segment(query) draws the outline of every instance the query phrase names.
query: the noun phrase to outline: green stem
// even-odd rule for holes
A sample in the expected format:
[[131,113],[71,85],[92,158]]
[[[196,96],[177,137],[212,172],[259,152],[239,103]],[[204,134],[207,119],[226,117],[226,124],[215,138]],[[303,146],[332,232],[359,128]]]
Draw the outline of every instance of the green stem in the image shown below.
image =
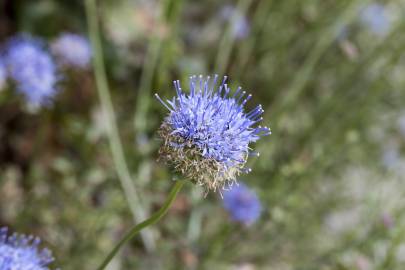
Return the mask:
[[347,6],[331,26],[325,28],[321,34],[319,39],[309,54],[302,67],[298,70],[291,83],[287,91],[283,95],[273,108],[269,105],[267,109],[265,109],[266,113],[264,118],[271,116],[275,119],[279,118],[279,114],[286,111],[295,105],[299,97],[304,93],[306,85],[312,77],[316,67],[324,54],[330,46],[336,39],[336,34],[343,25],[348,25],[351,21],[355,19],[361,6],[370,0],[364,2],[360,1],[358,2],[354,1]]
[[240,51],[238,51],[238,63],[235,68],[235,72],[234,76],[240,80],[246,69],[248,65],[248,62],[256,45],[259,41],[267,24],[273,16],[269,14],[270,8],[273,3],[271,0],[266,1],[261,1],[256,9],[255,13],[253,16],[254,20],[251,25],[252,25],[251,38],[247,39],[242,43],[240,47]]
[[[134,117],[134,126],[137,138],[143,135],[147,132],[147,115],[151,101],[151,90],[154,78],[158,79],[160,75],[157,71],[157,68],[161,62],[165,62],[165,55],[160,53],[164,50],[164,46],[170,46],[170,39],[158,30],[150,33],[150,37],[148,41],[148,47],[142,70],[136,103],[136,109]],[[166,25],[173,35],[176,33],[175,23],[179,12],[177,6],[181,5],[182,1],[176,0],[166,0],[161,2],[162,7],[156,23],[158,25]]]
[[234,46],[235,38],[232,34],[232,27],[236,22],[237,16],[242,15],[244,16],[249,8],[252,2],[251,0],[239,0],[238,5],[237,3],[236,9],[239,13],[235,12],[231,18],[229,23],[221,40],[220,40],[217,57],[216,58],[217,60],[215,66],[215,72],[221,76],[225,73],[228,65],[233,47]]
[[183,185],[184,185],[185,181],[178,180],[170,192],[168,197],[162,207],[148,219],[138,224],[131,229],[114,248],[105,259],[97,270],[101,270],[105,269],[105,268],[120,249],[123,245],[129,241],[139,233],[142,229],[154,224],[160,220],[167,212]]
[[[135,223],[136,223],[146,218],[146,215],[141,205],[139,197],[133,184],[131,176],[125,158],[123,148],[118,131],[118,127],[115,118],[114,110],[109,90],[102,51],[102,46],[100,40],[99,28],[98,24],[95,0],[86,0],[86,11],[91,42],[93,53],[93,63],[97,88],[100,101],[103,112],[106,119],[108,136],[114,164],[127,201],[133,216]],[[148,251],[152,251],[155,247],[153,235],[151,231],[144,231],[142,235],[142,239]]]
[[136,136],[138,136],[146,131],[146,127],[147,119],[146,115],[150,104],[150,91],[152,83],[154,72],[158,63],[162,40],[158,37],[152,37],[148,47],[148,51],[142,74],[137,100],[135,118],[134,124],[136,133]]

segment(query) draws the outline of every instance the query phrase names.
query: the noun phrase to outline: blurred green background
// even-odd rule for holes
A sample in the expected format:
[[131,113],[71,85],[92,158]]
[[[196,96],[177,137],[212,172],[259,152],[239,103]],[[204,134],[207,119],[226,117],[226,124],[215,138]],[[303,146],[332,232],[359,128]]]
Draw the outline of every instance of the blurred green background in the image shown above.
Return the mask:
[[[106,66],[114,111],[103,111],[96,88],[92,69],[65,73],[53,106],[32,112],[12,87],[0,91],[0,223],[15,231],[35,234],[41,237],[57,258],[54,265],[66,270],[94,269],[123,234],[138,221],[161,206],[172,184],[172,173],[165,165],[156,162],[159,143],[155,133],[167,111],[152,97],[155,92],[166,99],[174,95],[172,80],[182,79],[185,90],[190,74],[228,74],[233,89],[240,85],[254,96],[249,106],[261,103],[265,109],[264,124],[271,127],[273,134],[260,140],[254,147],[262,156],[248,160],[253,171],[241,179],[257,192],[264,209],[260,219],[249,228],[233,222],[225,211],[218,192],[204,197],[203,190],[190,184],[183,190],[168,214],[161,222],[133,241],[114,260],[109,269],[221,269],[334,270],[405,269],[405,156],[405,34],[405,1],[291,0],[190,1],[180,0],[99,0],[98,11]],[[24,31],[49,41],[66,31],[87,35],[85,4],[79,0],[0,0],[0,42]],[[368,5],[378,5],[380,12],[363,15]],[[116,148],[113,154],[109,146],[110,138]]]

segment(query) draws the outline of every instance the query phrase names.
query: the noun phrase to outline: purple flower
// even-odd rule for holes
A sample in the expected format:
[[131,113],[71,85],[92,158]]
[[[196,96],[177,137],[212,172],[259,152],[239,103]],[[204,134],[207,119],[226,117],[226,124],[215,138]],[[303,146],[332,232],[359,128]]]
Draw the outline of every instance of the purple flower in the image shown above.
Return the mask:
[[374,3],[367,6],[361,11],[360,18],[363,23],[373,32],[378,35],[385,35],[390,29],[390,22],[386,14],[386,11],[384,6],[380,4]]
[[165,141],[160,150],[160,158],[172,165],[187,178],[203,186],[208,190],[215,190],[233,182],[241,172],[250,172],[244,166],[249,155],[259,155],[251,151],[249,144],[256,141],[262,136],[271,134],[269,128],[255,125],[262,120],[263,108],[259,105],[249,112],[245,112],[244,106],[252,96],[245,96],[246,92],[239,87],[235,93],[231,95],[231,91],[226,82],[226,76],[221,84],[217,88],[217,75],[212,82],[209,76],[207,78],[192,76],[190,80],[190,93],[183,92],[179,81],[173,82],[178,96],[164,102],[157,94],[156,96],[165,107],[169,110],[169,114],[165,119],[159,131],[159,135]]
[[229,213],[231,217],[234,221],[240,222],[246,225],[250,225],[254,223],[260,216],[262,207],[260,202],[257,196],[254,191],[250,190],[247,186],[242,183],[237,184],[239,185],[234,186],[228,190],[224,191],[223,198],[223,203],[224,207]]
[[0,270],[49,270],[48,266],[53,260],[53,258],[50,251],[46,249],[39,249],[40,239],[32,236],[19,235],[17,234],[8,235],[7,228],[0,228]]
[[233,36],[237,39],[243,39],[247,37],[249,35],[250,31],[250,25],[246,17],[242,14],[234,7],[228,5],[224,7],[223,7],[221,11],[221,18],[226,21],[231,21],[231,32]]
[[404,113],[399,117],[398,122],[398,128],[401,134],[401,135],[405,137],[405,113]]
[[36,105],[43,105],[49,102],[52,97],[57,93],[56,84],[57,80],[56,69],[53,60],[49,54],[44,48],[41,41],[27,36],[19,36],[11,39],[7,44],[5,55],[5,63],[9,73],[10,78],[15,81],[18,91],[25,95],[29,103]]
[[88,67],[90,62],[92,53],[90,44],[88,39],[80,35],[69,33],[62,33],[51,45],[51,52],[55,55],[62,65],[80,68],[84,69]]
[[391,144],[389,145],[384,147],[382,157],[382,162],[384,166],[388,169],[394,169],[399,167],[401,161],[400,158],[400,154],[398,146],[395,144]]

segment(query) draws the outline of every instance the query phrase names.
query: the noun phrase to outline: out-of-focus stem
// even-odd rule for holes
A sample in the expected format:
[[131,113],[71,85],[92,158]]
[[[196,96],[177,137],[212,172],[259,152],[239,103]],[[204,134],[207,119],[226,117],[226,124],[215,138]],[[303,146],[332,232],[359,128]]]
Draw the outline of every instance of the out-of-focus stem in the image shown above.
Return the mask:
[[[113,107],[106,77],[106,73],[102,53],[102,45],[101,45],[95,0],[86,0],[86,10],[89,32],[93,53],[93,63],[97,89],[99,96],[102,109],[106,119],[109,142],[115,167],[127,201],[134,218],[135,223],[145,219],[146,215],[141,205],[139,197],[133,184],[125,158],[121,141],[119,135]],[[146,249],[150,251],[154,249],[155,245],[152,231],[146,229],[142,234],[142,238]]]
[[162,207],[148,219],[138,224],[131,229],[114,248],[105,259],[97,270],[103,270],[109,263],[124,244],[131,240],[133,238],[143,229],[158,222],[167,212],[169,208],[175,199],[178,193],[184,185],[185,181],[178,180],[170,192],[168,197]]
[[[337,34],[342,27],[349,24],[355,18],[362,5],[366,4],[369,0],[364,1],[354,1],[348,5],[336,19],[332,25],[324,29],[320,36],[321,37],[317,42],[302,66],[297,72],[287,90],[288,91],[281,91],[275,102],[265,108],[265,115],[262,117],[267,120],[270,116],[274,119],[279,119],[282,114],[297,103],[298,98],[305,92],[306,86],[312,75],[319,61],[325,52],[329,47],[337,38]],[[278,147],[276,141],[282,139],[276,135],[278,133],[274,133],[272,137],[273,140],[272,149],[265,152],[259,150],[266,146],[263,143],[259,142],[256,148],[265,155],[260,160],[266,160],[266,155],[271,155],[275,150]],[[251,166],[258,160],[254,159]]]
[[180,0],[165,0],[161,2],[161,10],[157,20],[157,26],[162,25],[166,26],[168,30],[159,30],[159,27],[150,34],[147,51],[142,71],[136,104],[136,108],[134,118],[134,126],[136,135],[138,139],[142,139],[145,134],[147,127],[147,115],[151,100],[151,89],[153,80],[159,61],[163,59],[166,55],[161,55],[162,47],[165,42],[169,42],[170,38],[166,36],[165,31],[175,32],[175,23],[177,16],[168,15],[169,11],[177,8],[173,8],[173,6],[180,6],[182,1]]
[[150,99],[151,87],[153,76],[154,71],[156,68],[157,63],[161,46],[161,38],[153,37],[149,44],[147,55],[145,63],[141,77],[139,90],[137,99],[136,110],[134,120],[134,124],[137,137],[146,130],[146,123],[147,119],[146,114],[150,104]]
[[236,8],[240,14],[235,13],[231,17],[230,21],[224,34],[220,42],[216,59],[215,69],[215,73],[219,74],[221,77],[224,73],[228,65],[230,57],[234,44],[235,38],[232,34],[232,28],[236,21],[239,15],[245,15],[245,14],[250,6],[252,1],[250,0],[239,0],[238,4],[237,4]]
[[263,117],[271,115],[276,118],[272,112],[279,109],[276,113],[284,111],[296,104],[296,101],[303,92],[319,60],[327,49],[336,39],[337,34],[341,28],[354,19],[360,8],[367,1],[355,1],[349,5],[337,19],[331,27],[327,27],[321,35],[319,40],[316,44],[303,65],[295,75],[289,88],[272,109],[270,107],[266,110],[266,116]]
[[264,29],[267,23],[270,19],[269,13],[272,2],[271,0],[267,0],[265,1],[260,1],[258,7],[257,7],[253,16],[252,29],[254,33],[252,33],[251,37],[247,39],[241,44],[240,53],[238,53],[238,65],[235,67],[236,71],[234,76],[239,79],[242,74],[247,66],[249,59]]

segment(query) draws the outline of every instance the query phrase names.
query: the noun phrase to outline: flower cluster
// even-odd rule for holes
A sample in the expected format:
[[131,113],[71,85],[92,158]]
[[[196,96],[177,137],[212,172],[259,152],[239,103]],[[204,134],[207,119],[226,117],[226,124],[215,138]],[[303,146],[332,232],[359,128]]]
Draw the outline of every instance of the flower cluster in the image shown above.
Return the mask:
[[223,198],[223,203],[224,207],[229,213],[232,219],[238,222],[240,222],[247,226],[253,224],[260,216],[262,207],[260,202],[256,194],[245,185],[240,183],[231,189],[224,191]]
[[57,92],[56,85],[57,80],[56,67],[53,60],[50,55],[45,49],[41,41],[32,37],[24,36],[19,36],[14,38],[13,38],[8,42],[5,54],[5,63],[9,72],[9,76],[15,81],[18,91],[25,95],[30,103],[34,105],[42,105],[48,103],[49,101]]
[[[0,62],[0,90],[5,84],[7,76],[15,83],[17,90],[25,96],[29,104],[35,107],[49,104],[52,99],[58,92],[57,84],[60,78],[59,69],[52,56],[47,50],[45,42],[40,39],[24,34],[11,38],[6,44],[2,56],[4,63]],[[91,50],[89,42],[86,38],[76,34],[64,33],[51,44],[51,50],[57,61],[60,66],[84,69],[88,67],[91,57]]]
[[177,96],[165,102],[156,94],[161,103],[169,110],[169,114],[165,119],[158,133],[164,142],[160,149],[160,158],[170,164],[187,178],[205,187],[207,191],[223,188],[227,185],[232,184],[240,173],[251,171],[244,167],[249,155],[259,155],[251,151],[249,144],[256,141],[262,136],[270,134],[270,128],[255,125],[262,120],[261,114],[264,112],[260,104],[249,112],[245,112],[244,107],[252,95],[245,96],[246,92],[239,87],[235,93],[231,95],[231,91],[226,82],[226,76],[218,88],[216,75],[211,83],[209,75],[207,78],[192,76],[190,80],[190,90],[188,94],[182,91],[179,80],[174,82]]
[[55,55],[62,65],[69,67],[69,66],[83,69],[88,67],[91,59],[92,54],[90,44],[88,39],[80,35],[71,33],[62,33],[57,39],[52,42],[51,47],[51,52]]
[[40,239],[35,237],[16,234],[8,235],[7,228],[0,228],[0,270],[49,270],[48,266],[53,260],[51,253],[48,249],[39,249]]

